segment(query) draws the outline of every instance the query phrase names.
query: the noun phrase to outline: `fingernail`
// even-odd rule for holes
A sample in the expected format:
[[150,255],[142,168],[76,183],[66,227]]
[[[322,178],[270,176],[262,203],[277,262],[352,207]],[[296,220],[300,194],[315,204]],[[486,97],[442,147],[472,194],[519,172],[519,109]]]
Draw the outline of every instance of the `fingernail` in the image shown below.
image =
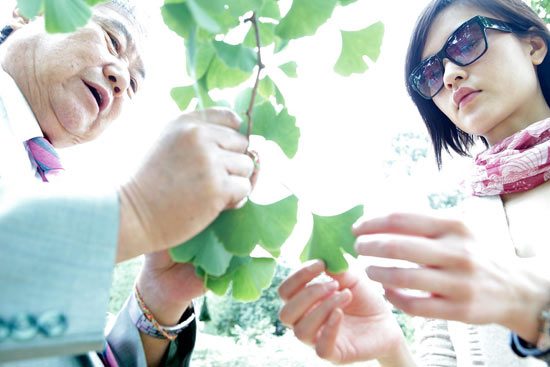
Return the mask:
[[333,280],[328,283],[327,284],[327,288],[328,286],[329,290],[334,290],[339,288],[339,283],[335,280]]
[[340,303],[348,299],[350,294],[351,294],[349,290],[350,289],[344,289],[336,295],[336,301]]
[[324,268],[324,263],[323,261],[319,259],[314,259],[316,260],[311,260],[309,265],[308,266],[311,271],[319,271]]

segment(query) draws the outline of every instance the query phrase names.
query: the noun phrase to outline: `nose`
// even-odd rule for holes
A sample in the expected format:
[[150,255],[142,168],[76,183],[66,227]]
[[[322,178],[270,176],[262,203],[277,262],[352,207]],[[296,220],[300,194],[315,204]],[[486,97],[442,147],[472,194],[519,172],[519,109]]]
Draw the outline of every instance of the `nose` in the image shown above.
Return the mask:
[[467,71],[462,67],[454,63],[447,59],[443,60],[444,71],[444,75],[443,80],[445,88],[451,90],[456,89],[456,85],[461,81],[467,79],[468,75]]
[[129,72],[125,68],[120,65],[116,64],[110,64],[105,66],[103,71],[104,75],[109,81],[114,97],[119,97],[123,95],[129,87],[130,83],[130,79]]

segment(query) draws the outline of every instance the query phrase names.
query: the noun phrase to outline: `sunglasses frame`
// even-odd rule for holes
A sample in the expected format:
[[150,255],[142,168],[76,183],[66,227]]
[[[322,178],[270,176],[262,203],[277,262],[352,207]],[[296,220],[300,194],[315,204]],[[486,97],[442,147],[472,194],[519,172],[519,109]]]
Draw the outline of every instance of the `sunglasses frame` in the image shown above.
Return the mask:
[[[439,60],[444,75],[443,59],[447,58],[452,62],[460,66],[466,66],[472,64],[484,55],[488,49],[488,43],[486,29],[492,29],[510,33],[514,32],[514,26],[507,22],[497,19],[477,15],[460,25],[449,37],[440,51],[424,60],[416,67],[413,70],[409,76],[409,82],[413,89],[425,99],[429,100],[439,93],[444,86],[444,82],[432,96],[428,97],[422,93],[416,85],[416,81],[420,79],[416,74],[426,64],[434,59]],[[473,23],[477,23],[480,27],[482,31],[485,44],[485,48],[483,52],[473,60],[467,63],[462,63],[455,60],[445,51],[449,46],[452,39],[464,28],[472,24]]]

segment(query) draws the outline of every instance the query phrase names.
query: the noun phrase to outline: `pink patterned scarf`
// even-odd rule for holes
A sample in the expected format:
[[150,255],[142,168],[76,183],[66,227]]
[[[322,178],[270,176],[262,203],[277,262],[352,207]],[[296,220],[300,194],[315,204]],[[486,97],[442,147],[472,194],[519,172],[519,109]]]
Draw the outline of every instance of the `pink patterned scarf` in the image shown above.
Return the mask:
[[466,189],[476,196],[490,196],[530,190],[550,179],[550,118],[535,123],[511,136],[477,155],[470,179],[465,181]]

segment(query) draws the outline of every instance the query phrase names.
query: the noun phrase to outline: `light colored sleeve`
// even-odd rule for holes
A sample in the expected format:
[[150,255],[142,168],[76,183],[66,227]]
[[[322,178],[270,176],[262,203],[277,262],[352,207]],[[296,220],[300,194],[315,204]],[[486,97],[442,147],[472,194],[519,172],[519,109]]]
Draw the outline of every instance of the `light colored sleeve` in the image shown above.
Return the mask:
[[417,348],[416,358],[419,366],[426,367],[456,367],[457,363],[456,356],[450,336],[446,320],[436,319],[429,319],[419,318],[420,323],[419,330],[416,334],[416,350]]
[[117,245],[119,221],[119,209],[118,198],[115,191],[99,194],[83,193],[74,188],[43,184],[24,187],[0,187],[0,335],[0,362],[58,355],[84,354],[91,350],[100,350],[103,346],[107,307]]

